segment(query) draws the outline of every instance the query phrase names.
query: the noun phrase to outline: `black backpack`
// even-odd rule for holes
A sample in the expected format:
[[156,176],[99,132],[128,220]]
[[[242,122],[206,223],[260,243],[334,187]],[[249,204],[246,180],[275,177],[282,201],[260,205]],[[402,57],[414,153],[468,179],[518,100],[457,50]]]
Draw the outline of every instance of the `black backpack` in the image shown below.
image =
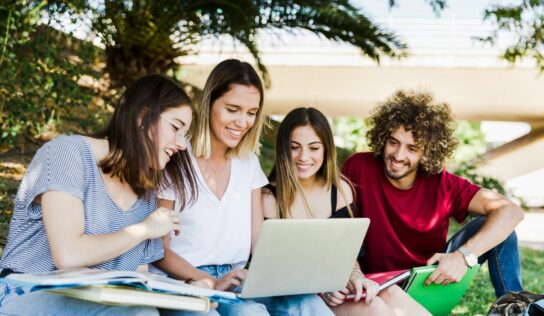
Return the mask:
[[544,316],[544,294],[537,294],[527,291],[521,291],[519,292],[509,292],[503,295],[496,300],[491,307],[487,315],[490,316]]

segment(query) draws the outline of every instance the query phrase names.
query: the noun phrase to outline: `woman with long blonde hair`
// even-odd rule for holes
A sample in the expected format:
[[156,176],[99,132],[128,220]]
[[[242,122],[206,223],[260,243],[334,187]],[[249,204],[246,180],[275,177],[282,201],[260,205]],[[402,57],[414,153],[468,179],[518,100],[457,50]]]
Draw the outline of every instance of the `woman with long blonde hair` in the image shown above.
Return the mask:
[[[213,69],[206,82],[192,133],[192,160],[196,171],[199,196],[194,205],[181,209],[176,202],[179,192],[168,187],[160,195],[160,204],[181,211],[181,235],[171,234],[165,238],[165,258],[155,263],[159,269],[173,277],[186,280],[199,280],[198,284],[220,290],[231,290],[240,287],[248,272],[244,268],[257,237],[262,220],[261,188],[268,182],[261,168],[257,156],[259,149],[259,139],[263,118],[263,89],[261,81],[252,66],[247,63],[232,59],[221,62]],[[267,298],[260,300],[244,300],[242,304],[221,304],[209,315],[262,315],[294,313],[298,315],[328,315],[333,313],[316,295],[298,295],[290,297]]]
[[[12,273],[44,273],[59,269],[88,267],[110,270],[134,270],[163,257],[162,236],[179,229],[179,216],[168,209],[157,206],[155,188],[167,183],[173,187],[185,189],[179,198],[180,204],[189,204],[197,195],[194,171],[188,158],[185,134],[191,123],[194,109],[188,96],[175,81],[160,75],[146,75],[129,86],[118,104],[108,125],[101,131],[91,136],[75,135],[61,135],[43,145],[35,155],[20,185],[10,226],[8,241],[0,261],[1,279]],[[153,308],[133,306],[110,306],[47,293],[43,291],[31,292],[29,287],[0,282],[0,315],[158,315],[164,311]],[[176,175],[166,181],[165,172]]]

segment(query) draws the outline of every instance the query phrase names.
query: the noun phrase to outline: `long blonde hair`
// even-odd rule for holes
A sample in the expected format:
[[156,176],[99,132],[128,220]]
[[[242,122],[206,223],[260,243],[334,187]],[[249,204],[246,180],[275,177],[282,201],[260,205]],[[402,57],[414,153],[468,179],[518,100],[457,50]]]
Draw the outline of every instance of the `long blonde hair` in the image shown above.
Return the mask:
[[324,180],[326,186],[329,190],[335,185],[346,203],[349,215],[353,218],[353,214],[346,197],[341,181],[341,177],[336,163],[337,155],[331,128],[325,116],[318,110],[309,106],[308,108],[297,108],[288,113],[279,126],[276,141],[276,159],[272,170],[269,176],[269,181],[275,184],[277,189],[276,199],[280,218],[287,218],[291,216],[290,210],[295,198],[296,193],[300,192],[303,199],[303,203],[307,212],[311,215],[312,213],[297,176],[294,163],[291,152],[291,134],[297,127],[306,126],[311,126],[319,137],[324,146],[324,159],[323,164],[316,174],[317,178]]
[[228,59],[218,64],[211,72],[206,82],[202,95],[201,101],[197,109],[196,119],[192,126],[191,133],[191,143],[195,156],[207,158],[211,155],[211,134],[210,119],[212,107],[215,101],[231,89],[234,84],[256,87],[260,94],[260,101],[254,125],[250,129],[243,137],[239,144],[234,148],[229,148],[226,154],[230,157],[237,157],[246,158],[252,153],[259,154],[260,146],[259,139],[261,132],[264,119],[263,110],[264,93],[262,83],[257,73],[251,65],[246,62],[242,62],[236,59]]

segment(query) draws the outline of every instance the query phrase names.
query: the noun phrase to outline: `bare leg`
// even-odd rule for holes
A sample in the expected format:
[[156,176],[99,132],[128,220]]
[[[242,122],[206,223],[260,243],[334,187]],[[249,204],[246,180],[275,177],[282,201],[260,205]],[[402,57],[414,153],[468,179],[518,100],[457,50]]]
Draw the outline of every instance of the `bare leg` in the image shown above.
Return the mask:
[[386,303],[388,307],[394,311],[394,315],[399,316],[405,316],[420,315],[431,316],[431,314],[423,307],[413,299],[397,285],[393,285],[381,291],[378,296]]
[[371,315],[390,316],[388,315],[394,316],[395,314],[393,310],[379,297],[375,297],[370,304],[366,304],[363,300],[357,303],[351,302],[346,302],[342,304],[335,307],[330,307],[336,316],[359,316],[363,315],[366,316]]

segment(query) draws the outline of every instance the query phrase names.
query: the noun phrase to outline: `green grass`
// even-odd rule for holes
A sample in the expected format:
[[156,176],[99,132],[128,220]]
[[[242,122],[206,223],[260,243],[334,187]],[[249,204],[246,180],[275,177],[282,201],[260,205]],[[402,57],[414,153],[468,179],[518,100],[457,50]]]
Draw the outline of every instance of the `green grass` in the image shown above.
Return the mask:
[[[487,315],[488,309],[496,298],[494,292],[488,273],[488,269],[487,264],[484,264],[477,275],[458,306],[453,310],[452,315],[475,315],[480,314]],[[538,293],[544,293],[544,251],[521,247],[520,253],[522,264],[522,276],[524,289]]]

